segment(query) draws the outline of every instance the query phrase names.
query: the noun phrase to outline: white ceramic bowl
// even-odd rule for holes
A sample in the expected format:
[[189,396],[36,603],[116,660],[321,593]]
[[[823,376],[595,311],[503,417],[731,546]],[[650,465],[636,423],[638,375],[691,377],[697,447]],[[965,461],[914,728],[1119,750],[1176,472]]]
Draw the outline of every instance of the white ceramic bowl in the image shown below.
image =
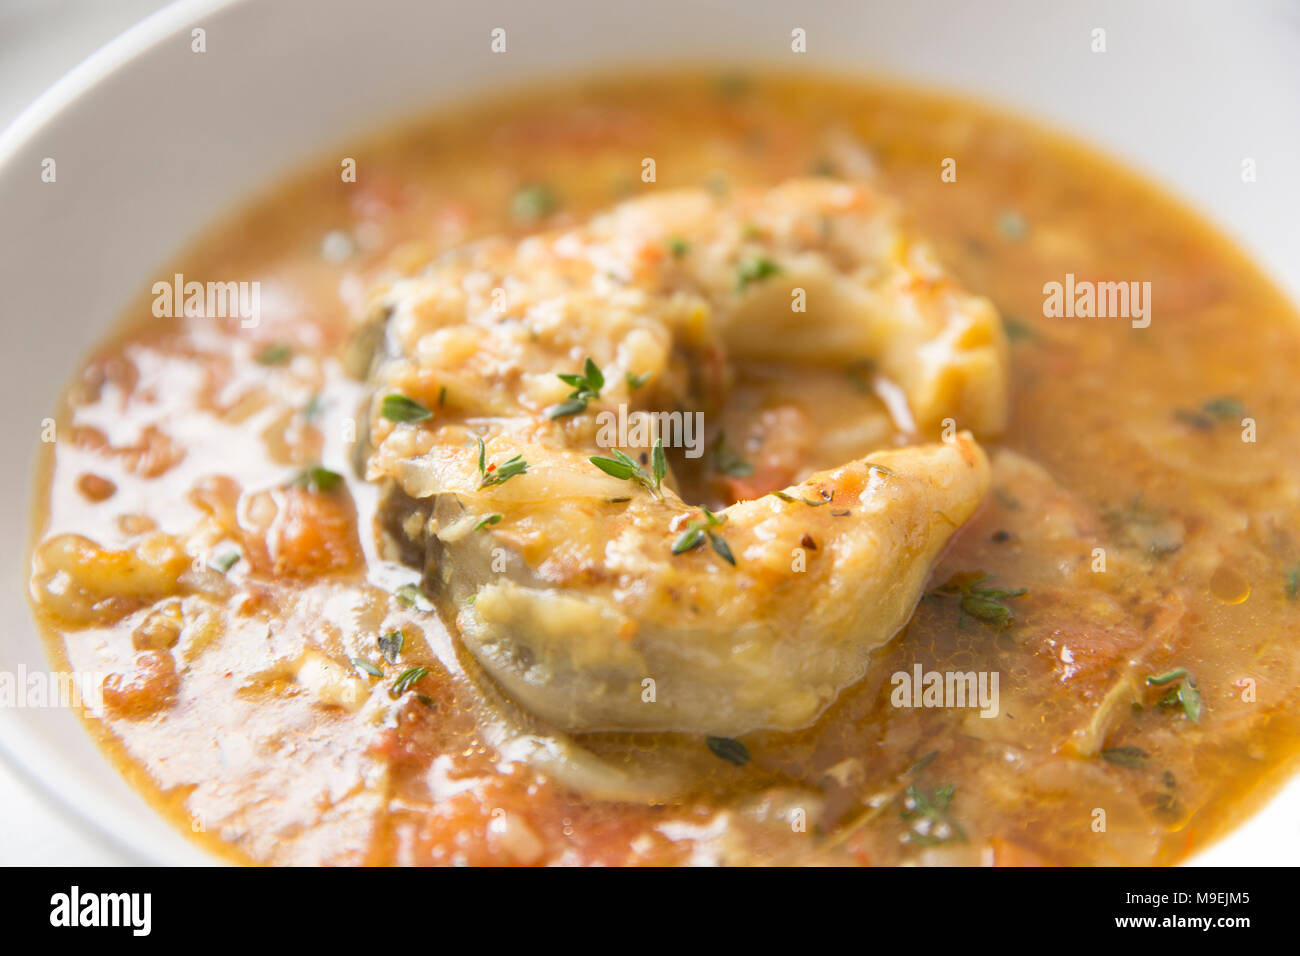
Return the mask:
[[[532,79],[627,65],[728,64],[883,74],[971,94],[1019,109],[1116,153],[1198,207],[1251,252],[1291,295],[1300,300],[1300,180],[1291,166],[1300,155],[1300,12],[1281,3],[1227,4],[1184,0],[1049,5],[1033,2],[969,3],[959,0],[782,3],[777,0],[658,0],[648,3],[571,0],[461,3],[413,0],[184,0],[156,14],[103,49],[62,80],[0,136],[0,304],[5,335],[0,380],[3,510],[0,601],[0,671],[47,666],[24,601],[31,482],[40,423],[85,352],[165,261],[216,216],[328,147],[340,146],[407,113]],[[51,799],[116,843],[124,861],[193,862],[207,859],[130,790],[68,711],[0,709],[0,752]],[[1291,863],[1300,845],[1300,784],[1297,779],[1255,818],[1200,856],[1202,862]],[[491,54],[488,35],[496,26],[507,29],[507,54]],[[1239,171],[1246,157],[1256,160],[1259,181],[1245,185]],[[790,52],[794,28],[807,31],[807,54]],[[57,160],[57,183],[40,181],[45,156]],[[207,53],[191,52],[191,30],[205,29]],[[1107,52],[1091,52],[1092,30],[1105,29]]]

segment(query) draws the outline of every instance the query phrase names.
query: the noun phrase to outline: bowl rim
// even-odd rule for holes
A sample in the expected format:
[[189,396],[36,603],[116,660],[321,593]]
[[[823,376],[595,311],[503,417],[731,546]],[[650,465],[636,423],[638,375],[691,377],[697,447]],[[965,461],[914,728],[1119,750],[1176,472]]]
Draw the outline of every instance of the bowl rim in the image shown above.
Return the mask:
[[[65,110],[117,70],[197,19],[251,0],[175,0],[138,21],[91,53],[28,104],[0,133],[0,171],[7,168],[24,147],[35,140]],[[12,741],[0,733],[0,760],[21,786],[55,810],[54,816],[101,848],[110,849],[118,858],[114,863],[156,865],[172,862],[132,844],[110,817],[96,813],[94,801],[73,800],[50,778],[50,770],[20,756]],[[209,851],[202,854],[215,866],[222,861]],[[83,732],[90,735],[82,716],[77,714]],[[39,640],[45,642],[36,623],[32,622]],[[99,741],[91,741],[92,746],[102,750]],[[158,813],[146,799],[151,812]],[[140,793],[128,780],[127,786]],[[22,542],[25,551],[31,541]]]
[[59,78],[16,116],[0,133],[0,167],[6,165],[19,148],[31,139],[63,109],[133,57],[145,51],[175,32],[177,28],[192,21],[199,14],[211,14],[221,9],[244,4],[250,0],[175,0],[143,18],[101,46]]

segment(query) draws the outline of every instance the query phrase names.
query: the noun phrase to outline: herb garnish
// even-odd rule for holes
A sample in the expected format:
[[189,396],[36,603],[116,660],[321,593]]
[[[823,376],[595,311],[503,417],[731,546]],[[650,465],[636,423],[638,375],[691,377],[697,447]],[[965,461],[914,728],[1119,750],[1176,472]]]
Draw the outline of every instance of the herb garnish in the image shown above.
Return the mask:
[[392,696],[397,697],[406,692],[410,687],[428,674],[428,668],[421,666],[417,666],[406,669],[399,675],[392,688]]
[[728,516],[715,514],[706,507],[702,507],[703,519],[693,519],[673,543],[671,550],[674,555],[685,553],[699,547],[707,539],[715,552],[731,565],[736,566],[736,560],[727,542],[712,530],[726,522]]
[[1144,766],[1149,754],[1137,747],[1129,745],[1107,749],[1100,752],[1100,756],[1108,762],[1125,768],[1136,769]]
[[821,157],[812,163],[809,168],[810,175],[824,177],[833,177],[837,175],[835,164],[829,158]]
[[381,669],[372,663],[362,658],[353,658],[349,660],[355,667],[370,676],[376,678],[381,678],[383,674]]
[[705,742],[714,755],[737,766],[744,766],[749,762],[751,756],[746,746],[742,743],[732,738],[712,736],[708,736]]
[[381,635],[376,641],[383,657],[388,663],[395,664],[404,646],[404,633],[399,630],[395,630],[385,635]]
[[1245,415],[1246,411],[1244,404],[1235,397],[1226,396],[1210,399],[1201,406],[1203,411],[1221,420],[1228,420],[1237,419]]
[[1009,626],[1014,619],[1014,612],[1003,602],[1028,594],[1027,589],[1022,588],[1011,590],[978,586],[990,577],[985,572],[968,572],[954,575],[948,582],[928,593],[932,596],[959,597],[959,627],[964,627],[964,617],[968,615],[982,622],[1001,627]]
[[640,388],[648,381],[651,376],[649,372],[639,375],[633,373],[629,371],[625,375],[625,380],[630,390],[635,390]]
[[306,469],[293,479],[291,485],[313,492],[322,492],[327,493],[333,491],[342,483],[343,479],[341,475],[320,465],[315,465]]
[[542,184],[533,184],[522,188],[516,192],[511,203],[511,210],[513,218],[520,222],[529,223],[536,222],[545,218],[555,211],[559,206],[558,198],[551,188]]
[[433,611],[433,604],[417,584],[405,584],[396,589],[394,595],[401,604],[424,612]]
[[717,90],[722,96],[730,98],[750,93],[753,84],[751,79],[744,74],[735,72],[722,75],[717,81]]
[[504,516],[500,513],[493,513],[482,517],[474,526],[473,530],[478,531],[490,525],[494,525],[500,522]]
[[1221,396],[1204,401],[1199,410],[1176,409],[1173,415],[1176,419],[1189,426],[1205,431],[1212,430],[1217,423],[1238,420],[1246,414],[1245,406],[1238,398],[1227,396]]
[[274,343],[267,346],[258,353],[256,360],[261,364],[269,366],[285,364],[292,356],[292,351],[290,347],[282,343]]
[[599,398],[601,390],[604,386],[605,380],[602,372],[591,357],[586,357],[582,373],[557,373],[557,377],[574,389],[564,401],[548,409],[548,417],[553,419],[578,414],[586,410],[589,401]]
[[652,453],[652,473],[648,474],[635,459],[618,449],[614,449],[612,457],[593,456],[588,460],[605,473],[622,480],[630,480],[636,482],[649,491],[657,498],[662,498],[660,486],[667,472],[666,458],[661,438],[656,440]]
[[1003,324],[1005,333],[1009,342],[1024,341],[1032,341],[1038,339],[1039,335],[1033,326],[1016,317],[1007,315],[1003,317]]
[[914,762],[905,772],[905,776],[913,776],[933,762],[939,754],[939,750],[932,750],[923,755]]
[[810,507],[819,507],[830,503],[831,498],[823,498],[823,500],[818,501],[802,498],[797,498],[783,491],[778,490],[769,493],[770,495],[788,503],[801,502]]
[[1167,510],[1147,505],[1142,495],[1138,493],[1127,506],[1110,510],[1104,513],[1104,518],[1126,545],[1160,558],[1176,552],[1182,547],[1185,531],[1183,524]]
[[845,367],[844,371],[850,383],[858,391],[864,394],[874,394],[875,390],[873,380],[877,370],[877,363],[873,359],[865,358],[851,361]]
[[1146,677],[1146,685],[1153,687],[1171,687],[1158,700],[1158,706],[1169,708],[1181,708],[1186,716],[1193,722],[1199,722],[1203,709],[1203,703],[1197,686],[1185,668],[1179,668],[1163,674]]
[[713,470],[732,477],[745,477],[753,474],[754,468],[752,464],[745,460],[733,449],[725,443],[725,433],[719,432],[717,438],[709,447],[708,451],[710,464]]
[[690,244],[684,239],[680,237],[672,237],[667,240],[666,245],[670,253],[676,258],[682,258],[689,252]]
[[481,438],[475,438],[478,445],[478,469],[481,479],[479,489],[503,484],[511,478],[526,472],[528,464],[518,453],[500,464],[487,465],[485,458],[485,444]]
[[951,785],[939,786],[928,792],[914,785],[907,785],[900,816],[911,825],[903,837],[903,842],[924,846],[933,846],[955,841],[968,842],[964,829],[950,817],[950,805],[955,793],[955,787]]
[[234,564],[240,560],[240,554],[237,552],[229,552],[214,560],[212,566],[223,574],[228,572]]
[[381,403],[381,414],[387,420],[396,423],[411,423],[424,421],[433,417],[433,413],[424,405],[406,396],[394,393],[384,397]]
[[1028,225],[1023,216],[1015,210],[1009,209],[1002,212],[998,217],[995,223],[995,228],[1002,237],[1009,241],[1018,241],[1024,238],[1028,231]]
[[736,290],[740,292],[745,290],[750,283],[771,277],[780,273],[781,269],[773,260],[760,256],[742,263],[738,268]]
[[1146,682],[1148,686],[1162,686],[1182,679],[1188,675],[1186,669],[1181,668],[1159,675],[1147,676]]
[[1291,569],[1286,586],[1286,596],[1288,600],[1295,601],[1300,592],[1300,565],[1297,565]]

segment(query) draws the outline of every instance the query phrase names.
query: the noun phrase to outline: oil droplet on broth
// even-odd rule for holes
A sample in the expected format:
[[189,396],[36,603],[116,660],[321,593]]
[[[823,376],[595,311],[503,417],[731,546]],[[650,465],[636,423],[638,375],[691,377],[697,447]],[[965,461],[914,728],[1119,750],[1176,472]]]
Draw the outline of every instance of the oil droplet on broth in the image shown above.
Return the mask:
[[1212,575],[1209,582],[1210,593],[1223,604],[1233,605],[1241,604],[1249,598],[1251,591],[1250,585],[1243,575],[1226,565],[1221,565]]

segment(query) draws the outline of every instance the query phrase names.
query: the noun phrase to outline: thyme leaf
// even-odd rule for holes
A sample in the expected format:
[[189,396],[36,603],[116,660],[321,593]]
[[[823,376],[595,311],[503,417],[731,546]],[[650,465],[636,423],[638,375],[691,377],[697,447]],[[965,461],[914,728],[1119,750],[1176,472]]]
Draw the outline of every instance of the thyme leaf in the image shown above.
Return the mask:
[[780,490],[768,493],[772,496],[776,497],[780,500],[789,503],[800,502],[810,507],[819,507],[830,503],[830,499],[824,499],[819,501],[802,498],[798,498]]
[[281,343],[274,343],[267,346],[257,354],[256,359],[259,363],[268,366],[281,365],[287,363],[292,356],[292,350],[288,345]]
[[1163,674],[1146,677],[1146,685],[1153,687],[1165,687],[1169,688],[1158,700],[1158,705],[1165,708],[1180,708],[1188,719],[1195,723],[1199,721],[1203,713],[1204,705],[1198,688],[1188,671],[1184,668],[1179,668]]
[[602,371],[590,356],[585,359],[583,371],[579,373],[557,373],[557,377],[574,389],[564,401],[548,409],[548,417],[553,419],[570,416],[584,412],[590,400],[598,399],[605,384],[605,379]]
[[514,219],[522,223],[533,223],[541,220],[552,214],[559,206],[558,196],[549,186],[542,184],[532,184],[523,187],[516,192],[511,202],[511,212]]
[[713,530],[726,522],[726,516],[716,514],[706,507],[702,507],[703,519],[691,519],[684,531],[679,535],[672,545],[671,552],[675,555],[684,553],[699,547],[707,540],[715,552],[732,566],[736,566],[736,560],[727,542]]
[[903,842],[924,846],[933,846],[954,842],[967,842],[967,836],[963,828],[950,815],[950,805],[956,791],[953,785],[938,786],[928,791],[910,783],[905,791],[900,817],[911,825],[903,837]]
[[319,465],[313,465],[303,470],[291,483],[295,487],[299,487],[311,492],[318,492],[327,493],[336,489],[343,481],[342,475]]
[[760,281],[780,273],[781,269],[775,262],[768,258],[760,256],[743,262],[738,268],[736,290],[741,293],[753,282]]
[[958,597],[960,611],[959,626],[966,615],[984,623],[1007,628],[1014,620],[1014,612],[1005,602],[1029,593],[1026,588],[1008,589],[981,586],[989,577],[983,572],[968,572],[954,575],[948,582],[929,592],[929,596]]
[[1148,753],[1135,746],[1130,745],[1107,749],[1100,752],[1102,759],[1118,766],[1134,769],[1143,767],[1149,757]]
[[389,421],[396,423],[411,423],[424,421],[433,417],[433,412],[422,404],[410,398],[400,394],[389,394],[382,399],[381,406],[381,415]]
[[1188,672],[1184,668],[1180,668],[1160,675],[1147,676],[1146,683],[1149,686],[1162,686],[1168,684],[1186,677]]
[[486,458],[485,444],[481,438],[476,438],[478,449],[478,468],[480,479],[479,489],[501,485],[515,476],[526,473],[529,464],[518,453],[498,464],[487,465]]
[[376,678],[381,678],[383,674],[382,670],[371,662],[361,658],[353,658],[349,660],[355,667],[370,676]]
[[228,572],[240,559],[240,554],[237,552],[229,552],[214,560],[212,566],[223,574]]
[[652,452],[652,474],[647,472],[635,459],[618,449],[614,449],[613,457],[595,456],[590,457],[589,461],[604,472],[618,479],[633,481],[645,488],[658,498],[662,497],[660,487],[667,470],[666,459],[661,438],[657,439]]
[[428,668],[421,666],[417,666],[406,669],[399,675],[392,688],[392,696],[396,697],[402,695],[412,686],[428,674]]
[[715,756],[737,766],[745,766],[751,759],[750,753],[744,744],[732,738],[712,736],[707,736],[706,743]]
[[404,646],[404,633],[399,630],[395,630],[385,635],[380,636],[377,641],[381,654],[388,663],[395,664]]
[[394,593],[395,598],[403,605],[424,612],[432,611],[434,608],[432,603],[419,586],[412,584],[399,586]]

